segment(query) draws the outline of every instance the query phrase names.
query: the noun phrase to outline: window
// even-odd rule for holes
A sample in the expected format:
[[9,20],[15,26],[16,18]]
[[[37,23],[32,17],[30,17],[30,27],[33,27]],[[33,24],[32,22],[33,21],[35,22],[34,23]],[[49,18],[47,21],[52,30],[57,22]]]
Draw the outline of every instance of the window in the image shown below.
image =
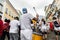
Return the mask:
[[3,13],[1,11],[0,13],[1,17]]
[[0,2],[0,10],[2,13],[3,6]]
[[13,16],[10,14],[12,14],[10,10],[9,12],[9,16]]
[[10,15],[11,11],[9,11],[9,16],[12,16]]
[[11,17],[13,18],[13,13],[11,13]]
[[5,13],[7,14],[8,13],[8,9],[7,7]]
[[13,17],[13,15],[11,11],[9,11],[9,16]]

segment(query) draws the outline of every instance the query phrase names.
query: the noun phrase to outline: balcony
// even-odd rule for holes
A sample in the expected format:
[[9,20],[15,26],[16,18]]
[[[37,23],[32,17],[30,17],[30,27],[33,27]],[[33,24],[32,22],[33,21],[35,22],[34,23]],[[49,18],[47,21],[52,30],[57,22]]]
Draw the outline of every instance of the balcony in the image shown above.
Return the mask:
[[3,8],[3,6],[0,2],[0,12],[2,12]]

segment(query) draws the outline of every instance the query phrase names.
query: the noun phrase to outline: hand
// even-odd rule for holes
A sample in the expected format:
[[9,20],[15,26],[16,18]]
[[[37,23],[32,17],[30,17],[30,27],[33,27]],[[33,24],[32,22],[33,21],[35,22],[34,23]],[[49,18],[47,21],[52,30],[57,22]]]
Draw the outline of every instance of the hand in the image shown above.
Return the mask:
[[39,16],[37,13],[36,15],[37,19]]

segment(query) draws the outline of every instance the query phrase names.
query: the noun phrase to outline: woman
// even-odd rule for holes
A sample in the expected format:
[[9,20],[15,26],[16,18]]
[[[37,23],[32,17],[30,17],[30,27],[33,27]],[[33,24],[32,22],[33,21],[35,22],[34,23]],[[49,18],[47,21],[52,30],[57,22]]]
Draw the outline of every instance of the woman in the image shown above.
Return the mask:
[[48,27],[48,23],[46,26],[46,22],[43,18],[41,21],[42,23],[41,27],[42,25],[41,29],[43,36],[43,40],[46,40],[47,38],[47,33],[49,28]]
[[54,28],[54,32],[56,36],[56,40],[58,40],[58,36],[60,35],[60,30],[59,19],[55,17],[53,17]]

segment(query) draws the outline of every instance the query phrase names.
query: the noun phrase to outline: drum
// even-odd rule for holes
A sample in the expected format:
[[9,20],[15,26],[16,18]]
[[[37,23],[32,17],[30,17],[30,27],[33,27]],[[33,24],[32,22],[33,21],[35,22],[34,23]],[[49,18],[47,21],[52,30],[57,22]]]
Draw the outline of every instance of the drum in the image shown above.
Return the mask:
[[43,40],[43,37],[42,36],[37,34],[33,34],[32,36],[32,40]]

